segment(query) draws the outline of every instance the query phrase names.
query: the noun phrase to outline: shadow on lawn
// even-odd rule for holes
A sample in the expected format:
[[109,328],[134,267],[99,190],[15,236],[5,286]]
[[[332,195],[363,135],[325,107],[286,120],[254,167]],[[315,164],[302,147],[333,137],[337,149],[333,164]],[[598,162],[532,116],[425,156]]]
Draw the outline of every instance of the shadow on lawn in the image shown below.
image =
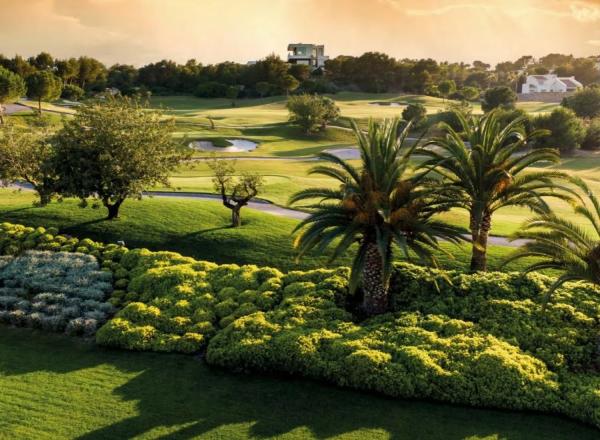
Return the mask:
[[65,374],[104,365],[114,366],[125,375],[135,374],[127,383],[111,391],[125,401],[135,401],[138,415],[87,433],[79,438],[84,440],[127,438],[152,433],[153,437],[165,439],[188,439],[205,436],[238,437],[245,434],[240,424],[248,426],[247,436],[260,439],[290,434],[300,438],[310,434],[318,438],[327,438],[343,434],[354,434],[353,438],[382,437],[397,439],[456,439],[489,437],[500,439],[597,439],[597,431],[571,421],[545,415],[473,409],[433,403],[388,399],[374,395],[336,388],[310,381],[250,375],[238,375],[210,368],[199,360],[188,356],[151,353],[139,353],[102,349],[76,339],[25,330],[15,330],[2,327],[0,331],[0,345],[3,355],[0,359],[0,375],[21,375],[37,371]]

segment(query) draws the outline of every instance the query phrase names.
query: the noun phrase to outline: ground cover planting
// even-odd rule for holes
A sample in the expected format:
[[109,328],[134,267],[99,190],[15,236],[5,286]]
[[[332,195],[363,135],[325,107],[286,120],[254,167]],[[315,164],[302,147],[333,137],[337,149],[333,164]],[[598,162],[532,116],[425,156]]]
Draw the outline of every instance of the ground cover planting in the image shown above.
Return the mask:
[[[72,251],[87,249],[110,261],[111,252],[119,254],[118,265],[104,265],[124,278],[110,303],[122,310],[97,333],[97,343],[126,349],[194,353],[206,350],[207,363],[231,369],[286,373],[327,381],[346,387],[375,391],[395,397],[431,399],[477,406],[557,412],[600,426],[600,402],[596,391],[599,380],[594,368],[598,361],[597,332],[600,303],[598,290],[586,284],[568,284],[557,292],[552,302],[545,306],[543,293],[552,280],[541,275],[487,273],[471,275],[432,270],[404,264],[396,266],[393,284],[394,312],[364,320],[353,311],[358,299],[348,294],[348,269],[281,272],[275,269],[254,266],[216,265],[171,253],[115,248],[80,240]],[[14,252],[43,231],[4,223],[2,227],[3,250]],[[64,250],[53,254],[49,250],[35,257],[29,252],[3,263],[2,271],[21,258],[32,268],[46,267],[39,261],[65,258]],[[74,251],[71,258],[93,257]],[[39,245],[63,240],[57,235]]]
[[18,257],[6,256],[0,258],[0,321],[19,326],[25,326],[66,333],[93,335],[98,327],[104,323],[113,312],[113,306],[107,300],[112,290],[112,273],[101,270],[95,257],[78,253],[42,251],[28,251]]

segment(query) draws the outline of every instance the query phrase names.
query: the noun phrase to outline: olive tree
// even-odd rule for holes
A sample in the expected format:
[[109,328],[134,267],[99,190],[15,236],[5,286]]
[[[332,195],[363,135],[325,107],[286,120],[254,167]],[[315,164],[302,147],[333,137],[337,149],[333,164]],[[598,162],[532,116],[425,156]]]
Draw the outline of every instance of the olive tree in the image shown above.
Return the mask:
[[59,178],[58,187],[62,194],[81,198],[84,207],[88,198],[96,199],[94,206],[103,205],[108,209],[107,220],[118,217],[120,207],[126,199],[132,197],[140,199],[144,191],[159,184],[169,186],[168,177],[181,162],[189,157],[189,153],[173,141],[174,120],[165,120],[162,112],[144,107],[137,101],[127,98],[107,98],[105,101],[79,107],[74,117],[66,122],[55,138],[55,167]]
[[3,104],[13,102],[25,94],[26,88],[25,83],[22,78],[18,75],[0,66],[0,124],[4,124],[4,120],[3,116],[4,110]]
[[213,182],[215,190],[221,197],[223,205],[232,211],[232,218],[231,227],[237,227],[241,226],[241,209],[249,203],[253,198],[257,196],[263,184],[263,179],[260,175],[253,173],[242,173],[236,177],[235,160],[218,159],[215,157],[207,163],[213,172]]

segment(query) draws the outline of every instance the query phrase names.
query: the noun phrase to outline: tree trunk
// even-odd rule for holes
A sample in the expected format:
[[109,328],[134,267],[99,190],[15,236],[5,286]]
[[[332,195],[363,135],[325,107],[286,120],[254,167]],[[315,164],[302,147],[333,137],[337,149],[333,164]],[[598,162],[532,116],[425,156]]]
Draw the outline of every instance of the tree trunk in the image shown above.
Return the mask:
[[367,246],[363,270],[362,281],[364,297],[363,300],[363,310],[369,315],[375,315],[384,313],[388,310],[389,304],[389,288],[384,284],[383,273],[383,264],[382,257],[376,244],[368,242]]
[[241,216],[240,214],[241,210],[241,206],[237,206],[233,208],[232,209],[232,227],[237,227],[241,226]]
[[4,109],[2,108],[0,108],[0,125],[4,125]]
[[491,228],[491,215],[489,212],[485,212],[479,225],[475,225],[475,220],[471,218],[472,251],[472,255],[470,267],[471,272],[486,271],[487,269],[487,246],[489,231]]
[[108,210],[107,220],[112,220],[118,218],[119,214],[119,210],[121,205],[124,201],[119,199],[115,203],[111,204],[106,201],[104,203],[105,206]]

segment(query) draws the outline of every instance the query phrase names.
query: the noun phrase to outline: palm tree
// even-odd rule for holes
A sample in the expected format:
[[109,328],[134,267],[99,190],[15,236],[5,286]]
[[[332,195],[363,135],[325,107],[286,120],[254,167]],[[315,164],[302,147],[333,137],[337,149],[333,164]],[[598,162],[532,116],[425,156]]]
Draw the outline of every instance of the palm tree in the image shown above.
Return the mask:
[[443,179],[443,188],[449,204],[469,212],[469,227],[472,243],[471,271],[485,271],[487,264],[487,243],[493,215],[498,209],[517,206],[527,207],[537,213],[548,212],[548,206],[543,197],[552,196],[569,200],[570,190],[557,182],[568,178],[565,174],[557,171],[527,171],[528,167],[546,162],[555,163],[561,159],[557,150],[546,148],[532,150],[525,152],[521,151],[529,141],[547,133],[539,130],[526,134],[524,127],[525,117],[517,118],[507,124],[501,124],[498,111],[493,111],[480,118],[455,113],[463,132],[459,134],[447,124],[442,124],[444,135],[426,142],[425,147],[415,152],[429,157],[421,164],[420,169],[432,171]]
[[350,289],[353,293],[361,281],[364,295],[363,306],[364,312],[370,315],[386,312],[389,305],[389,282],[392,271],[392,243],[396,244],[408,258],[410,251],[423,261],[436,265],[437,261],[433,253],[438,247],[438,238],[456,243],[461,240],[460,229],[445,224],[432,218],[437,213],[445,209],[443,203],[439,203],[434,188],[428,186],[423,174],[409,175],[409,162],[416,145],[407,147],[406,142],[410,123],[399,134],[399,119],[376,124],[371,121],[366,134],[353,121],[353,127],[361,157],[362,166],[358,168],[331,154],[321,153],[318,157],[327,164],[314,166],[309,173],[331,177],[339,182],[338,189],[316,188],[300,191],[291,197],[290,204],[309,200],[310,216],[300,223],[294,232],[299,232],[295,242],[300,256],[315,248],[322,252],[330,245],[334,245],[332,261],[348,250],[353,244],[358,243],[358,249],[352,265]]
[[568,281],[577,280],[587,281],[596,285],[600,285],[600,203],[594,194],[581,179],[574,178],[573,181],[577,187],[581,189],[585,196],[575,208],[575,212],[578,217],[591,225],[591,230],[587,230],[574,221],[551,212],[541,214],[526,222],[511,238],[528,240],[521,247],[510,255],[504,263],[527,257],[535,257],[536,261],[527,267],[526,272],[547,269],[553,269],[563,273],[548,290],[548,299],[554,290]]

